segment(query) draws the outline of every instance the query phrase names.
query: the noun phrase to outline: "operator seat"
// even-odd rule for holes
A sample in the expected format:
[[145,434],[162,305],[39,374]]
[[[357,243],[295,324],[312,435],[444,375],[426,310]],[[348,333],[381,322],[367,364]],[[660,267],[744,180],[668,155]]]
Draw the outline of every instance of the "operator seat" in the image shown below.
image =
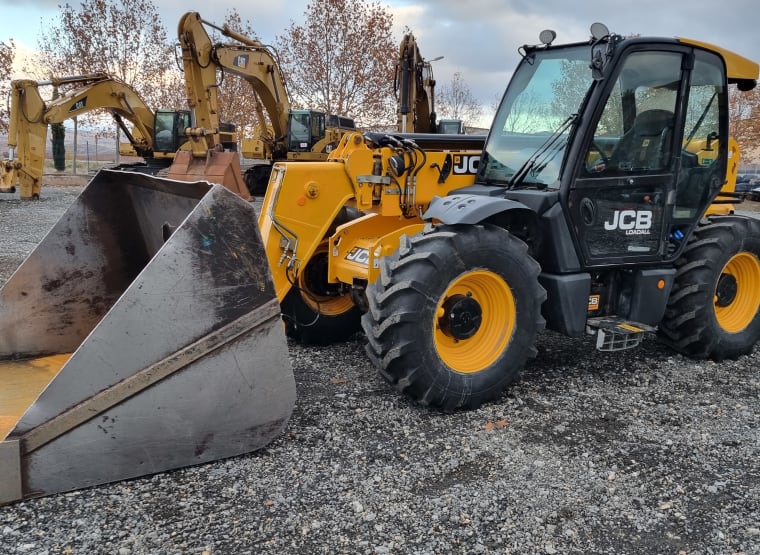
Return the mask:
[[630,131],[623,136],[614,153],[611,160],[612,167],[624,171],[649,170],[663,170],[669,166],[673,134],[674,120],[674,112],[662,109],[650,109],[637,115]]

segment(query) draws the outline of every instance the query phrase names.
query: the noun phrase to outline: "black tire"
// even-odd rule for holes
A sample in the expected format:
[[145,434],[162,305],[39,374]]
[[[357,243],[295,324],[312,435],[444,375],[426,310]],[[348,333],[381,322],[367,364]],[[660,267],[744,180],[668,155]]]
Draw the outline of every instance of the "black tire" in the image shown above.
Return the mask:
[[327,241],[323,241],[307,264],[302,268],[294,285],[281,303],[281,309],[287,335],[304,344],[323,345],[347,340],[361,330],[360,320],[361,312],[352,299],[350,292],[343,290],[339,285],[327,284],[327,257],[329,245]]
[[269,164],[255,164],[247,169],[244,173],[244,180],[248,190],[251,195],[262,195],[266,192],[269,180],[272,170],[272,166]]
[[699,359],[710,358],[714,360],[733,359],[750,352],[760,337],[760,220],[738,216],[714,216],[700,223],[679,261],[673,288],[659,332],[661,339],[673,349],[689,357]]
[[547,295],[538,282],[539,264],[529,256],[526,244],[503,229],[493,226],[468,226],[434,227],[412,237],[402,237],[398,251],[382,261],[380,278],[367,290],[369,309],[361,319],[368,341],[366,352],[382,376],[398,390],[422,404],[447,410],[476,408],[483,403],[497,398],[517,378],[527,359],[536,355],[535,336],[545,325],[540,308]]

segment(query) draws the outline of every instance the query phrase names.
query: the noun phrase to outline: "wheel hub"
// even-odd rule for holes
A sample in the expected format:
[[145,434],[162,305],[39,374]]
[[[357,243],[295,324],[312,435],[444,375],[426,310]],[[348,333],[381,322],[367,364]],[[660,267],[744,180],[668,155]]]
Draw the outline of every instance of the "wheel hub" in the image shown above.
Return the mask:
[[326,297],[336,296],[340,294],[339,285],[328,283],[327,277],[328,273],[328,261],[326,256],[322,253],[318,253],[311,259],[306,267],[302,272],[299,285],[314,295]]
[[728,306],[735,300],[738,289],[738,285],[735,276],[725,273],[719,278],[716,290],[716,302],[717,306],[724,307]]
[[482,322],[482,310],[479,303],[469,295],[453,295],[444,301],[443,306],[443,314],[439,319],[439,326],[444,333],[457,340],[467,339],[473,336],[478,330]]

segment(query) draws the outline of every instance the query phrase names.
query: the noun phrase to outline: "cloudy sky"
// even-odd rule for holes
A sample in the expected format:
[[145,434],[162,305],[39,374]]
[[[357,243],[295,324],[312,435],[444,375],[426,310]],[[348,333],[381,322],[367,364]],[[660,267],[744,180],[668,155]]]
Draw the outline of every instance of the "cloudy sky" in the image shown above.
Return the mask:
[[[539,31],[549,28],[557,32],[559,43],[588,39],[590,23],[602,21],[615,33],[647,36],[688,37],[716,44],[753,59],[760,60],[760,23],[757,0],[635,0],[379,0],[394,15],[395,35],[400,42],[404,27],[410,28],[417,38],[423,56],[430,59],[444,56],[433,65],[438,84],[448,83],[455,72],[461,72],[467,85],[485,108],[491,107],[502,93],[518,59],[517,49],[519,45],[536,43]],[[179,17],[187,11],[198,11],[204,19],[221,23],[229,8],[235,7],[244,19],[250,21],[254,30],[264,42],[271,43],[288,28],[291,22],[302,23],[310,0],[214,0],[211,8],[205,0],[154,0],[169,35],[174,34]],[[59,0],[1,0],[0,40],[14,39],[17,44],[32,49],[36,47],[41,27],[57,21]],[[78,0],[68,0],[71,5],[79,6]]]

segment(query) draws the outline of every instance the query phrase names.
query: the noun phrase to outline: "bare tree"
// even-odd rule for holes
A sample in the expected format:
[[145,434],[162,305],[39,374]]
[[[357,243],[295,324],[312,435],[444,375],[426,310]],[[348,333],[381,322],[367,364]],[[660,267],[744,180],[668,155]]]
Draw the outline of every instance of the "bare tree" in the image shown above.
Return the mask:
[[[9,91],[9,83],[11,76],[13,63],[15,55],[15,45],[12,39],[7,42],[0,41],[0,98],[7,98]],[[0,102],[0,131],[7,132],[8,128],[8,114],[5,102]]]
[[748,92],[742,92],[732,89],[730,97],[731,133],[738,142],[745,161],[754,162],[760,161],[760,88],[756,88]]
[[67,3],[60,7],[59,21],[41,32],[37,45],[42,53],[40,58],[47,73],[52,76],[81,75],[102,71],[120,79],[132,87],[152,106],[156,106],[163,97],[163,79],[175,68],[173,48],[167,41],[167,36],[155,5],[149,0],[85,0],[76,8]]
[[444,85],[441,89],[437,96],[437,110],[439,119],[456,119],[461,120],[465,129],[472,128],[482,113],[482,106],[474,97],[461,72],[455,72],[453,75],[449,85]]
[[341,114],[355,118],[359,126],[366,128],[393,125],[395,118],[395,104],[392,85],[397,54],[397,46],[391,34],[393,17],[383,5],[365,0],[311,0],[304,14],[305,24],[300,26],[293,22],[283,35],[277,37],[276,42],[282,65],[295,103],[306,108],[319,109],[332,114]]

